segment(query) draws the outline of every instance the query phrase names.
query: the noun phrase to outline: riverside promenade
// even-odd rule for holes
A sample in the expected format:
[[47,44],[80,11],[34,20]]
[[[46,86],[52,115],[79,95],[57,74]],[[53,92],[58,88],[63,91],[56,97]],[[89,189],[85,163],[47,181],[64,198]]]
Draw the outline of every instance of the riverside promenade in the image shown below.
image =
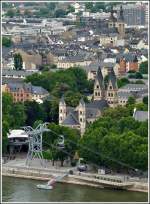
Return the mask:
[[39,161],[34,161],[30,167],[25,166],[25,159],[14,159],[16,160],[11,160],[2,165],[2,175],[4,176],[8,176],[22,178],[41,180],[45,180],[46,181],[50,180],[53,175],[62,175],[68,173],[71,169],[73,173],[74,174],[69,174],[67,177],[63,178],[60,182],[82,185],[90,186],[100,188],[122,189],[126,190],[144,192],[148,192],[148,184],[146,181],[142,181],[135,178],[125,179],[125,178],[121,176],[111,175],[104,175],[92,173],[82,173],[77,171],[75,167],[60,167],[59,165],[53,166],[52,167],[51,162],[47,162],[46,164],[46,168],[41,167]]

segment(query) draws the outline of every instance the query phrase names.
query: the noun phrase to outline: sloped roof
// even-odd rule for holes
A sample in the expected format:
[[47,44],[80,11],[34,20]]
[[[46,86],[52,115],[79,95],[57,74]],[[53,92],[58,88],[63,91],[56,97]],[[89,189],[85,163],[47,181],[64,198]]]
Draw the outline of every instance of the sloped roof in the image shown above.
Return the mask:
[[70,112],[65,119],[62,124],[65,125],[79,125],[78,119],[77,116],[77,111],[72,111],[74,112]]
[[99,84],[102,89],[104,88],[104,81],[103,77],[100,66],[99,66],[96,77],[96,80],[94,81],[98,80]]
[[100,100],[96,100],[91,102],[92,103],[87,103],[86,106],[86,108],[93,108],[101,110],[101,111],[105,108],[109,106],[106,100],[104,99]]
[[140,122],[148,120],[148,112],[146,111],[136,111],[134,115],[135,120],[142,121]]
[[112,68],[108,74],[108,83],[111,81],[113,88],[113,89],[117,89],[118,88],[117,85],[117,80],[113,69]]
[[45,89],[43,87],[37,86],[32,86],[32,93],[35,94],[41,95],[48,94],[50,93]]

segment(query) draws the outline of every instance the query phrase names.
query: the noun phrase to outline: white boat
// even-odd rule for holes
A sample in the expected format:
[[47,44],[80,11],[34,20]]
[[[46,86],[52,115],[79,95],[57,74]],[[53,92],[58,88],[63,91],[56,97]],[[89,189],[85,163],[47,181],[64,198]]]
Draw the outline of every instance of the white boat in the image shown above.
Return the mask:
[[47,185],[38,184],[37,187],[37,188],[42,189],[49,190],[53,189],[53,186],[49,185],[45,184]]

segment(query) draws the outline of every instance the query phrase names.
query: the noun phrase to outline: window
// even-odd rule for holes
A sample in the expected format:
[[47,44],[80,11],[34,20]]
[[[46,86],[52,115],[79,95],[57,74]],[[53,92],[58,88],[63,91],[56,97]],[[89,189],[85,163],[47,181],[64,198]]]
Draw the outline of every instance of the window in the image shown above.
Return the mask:
[[62,109],[61,108],[60,113],[62,113]]
[[110,97],[110,93],[108,93],[109,98]]
[[82,118],[80,118],[80,122],[82,122]]
[[81,116],[82,115],[82,111],[80,111]]
[[112,89],[112,86],[109,86],[109,89]]
[[100,92],[98,92],[98,96],[100,96]]
[[62,117],[60,117],[60,121],[62,121]]
[[97,92],[95,92],[95,96],[97,96]]
[[23,97],[23,94],[21,94],[21,97]]
[[111,93],[111,97],[113,97],[113,93]]
[[98,90],[99,89],[99,85],[97,85]]

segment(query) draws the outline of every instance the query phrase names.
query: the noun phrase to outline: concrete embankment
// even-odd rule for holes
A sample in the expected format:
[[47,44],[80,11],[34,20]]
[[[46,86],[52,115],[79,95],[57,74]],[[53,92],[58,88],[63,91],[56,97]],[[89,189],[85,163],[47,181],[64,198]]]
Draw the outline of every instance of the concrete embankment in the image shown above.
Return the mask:
[[[108,182],[96,179],[85,177],[81,175],[68,175],[68,176],[63,178],[60,182],[76,184],[89,186],[94,187],[102,188],[106,187],[113,188],[121,188],[132,191],[147,192],[148,192],[148,186],[146,183],[136,182],[121,183],[117,183],[113,184],[110,182],[109,181],[110,186],[109,184],[108,186]],[[66,173],[66,171],[62,170],[56,170],[39,168],[15,167],[7,166],[3,165],[2,171],[2,175],[5,176],[9,176],[21,178],[33,179],[47,181],[51,178],[53,174],[61,175]]]

